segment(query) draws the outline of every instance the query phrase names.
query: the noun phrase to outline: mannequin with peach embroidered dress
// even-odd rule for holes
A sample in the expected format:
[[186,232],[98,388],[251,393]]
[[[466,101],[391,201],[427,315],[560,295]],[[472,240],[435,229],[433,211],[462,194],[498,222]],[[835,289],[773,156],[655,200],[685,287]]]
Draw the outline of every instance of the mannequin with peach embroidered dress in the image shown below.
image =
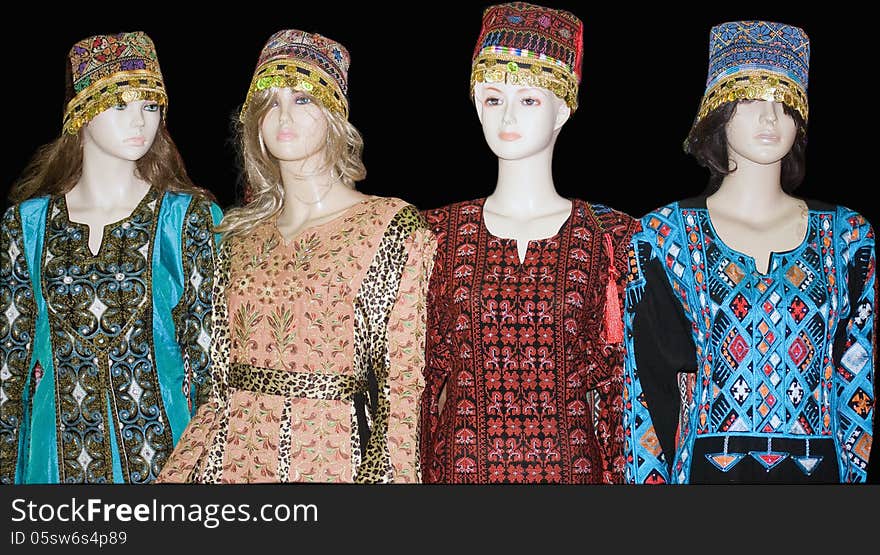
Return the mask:
[[213,399],[197,413],[160,478],[160,482],[234,483],[265,482],[322,482],[393,483],[419,482],[418,400],[424,385],[425,296],[436,242],[415,207],[399,199],[366,195],[355,190],[355,182],[365,177],[360,132],[348,121],[347,80],[349,53],[340,43],[315,33],[285,29],[274,34],[264,47],[240,116],[239,136],[248,189],[247,204],[229,211],[218,230],[223,234],[215,295]]

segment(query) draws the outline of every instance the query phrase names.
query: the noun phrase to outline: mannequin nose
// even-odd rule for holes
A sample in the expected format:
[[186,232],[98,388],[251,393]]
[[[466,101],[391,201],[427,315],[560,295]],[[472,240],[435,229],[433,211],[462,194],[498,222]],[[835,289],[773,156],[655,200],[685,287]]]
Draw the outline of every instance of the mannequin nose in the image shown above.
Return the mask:
[[505,105],[503,114],[502,119],[502,123],[506,125],[511,125],[516,123],[516,118],[514,112],[514,108],[513,103],[508,102]]
[[282,104],[280,107],[278,118],[279,116],[279,122],[288,122],[288,123],[292,121],[292,115],[288,108]]
[[132,118],[131,120],[132,126],[139,127],[144,126],[145,120],[143,115],[143,111],[142,107],[138,106],[129,106],[128,109],[132,111]]
[[781,104],[771,101],[764,101],[762,103],[760,115],[761,121],[766,123],[775,124],[778,120],[777,110],[781,110]]

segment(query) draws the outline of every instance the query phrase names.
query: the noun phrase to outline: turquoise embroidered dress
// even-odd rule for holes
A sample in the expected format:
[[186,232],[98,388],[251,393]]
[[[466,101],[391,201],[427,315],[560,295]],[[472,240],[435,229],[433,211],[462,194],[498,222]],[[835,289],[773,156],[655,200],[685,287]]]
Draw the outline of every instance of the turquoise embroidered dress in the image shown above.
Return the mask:
[[158,191],[152,187],[130,216],[106,226],[99,252],[94,256],[88,246],[88,226],[70,221],[64,196],[35,198],[11,207],[3,217],[0,241],[0,477],[3,483],[149,483],[155,479],[190,418],[208,390],[211,301],[215,244],[212,228],[222,215],[216,204],[184,194]]
[[802,244],[790,251],[771,254],[767,273],[761,274],[751,258],[725,245],[713,228],[703,196],[668,205],[642,217],[642,230],[633,237],[625,315],[625,418],[627,481],[636,483],[803,482],[865,482],[871,445],[874,396],[875,299],[877,291],[874,230],[862,216],[850,209],[809,201],[808,230]]

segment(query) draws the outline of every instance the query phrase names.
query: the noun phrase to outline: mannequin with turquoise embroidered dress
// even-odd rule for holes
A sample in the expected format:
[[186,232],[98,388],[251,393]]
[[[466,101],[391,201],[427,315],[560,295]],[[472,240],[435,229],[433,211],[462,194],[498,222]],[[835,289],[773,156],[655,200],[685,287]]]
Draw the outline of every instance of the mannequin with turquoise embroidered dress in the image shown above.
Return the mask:
[[153,43],[143,32],[91,36],[76,43],[70,51],[69,97],[61,136],[38,151],[9,196],[14,205],[4,214],[0,231],[0,469],[1,483],[148,483],[154,481],[183,430],[209,388],[211,303],[215,241],[212,228],[222,215],[206,191],[192,185],[164,123],[167,98]]
[[711,172],[709,187],[703,196],[675,202],[643,216],[641,232],[634,234],[625,314],[627,481],[639,483],[814,483],[865,482],[872,440],[876,278],[873,228],[862,215],[848,208],[796,197],[793,192],[803,179],[806,135],[809,40],[802,29],[774,22],[736,20],[711,29],[709,79],[699,114],[686,142],[686,150]]

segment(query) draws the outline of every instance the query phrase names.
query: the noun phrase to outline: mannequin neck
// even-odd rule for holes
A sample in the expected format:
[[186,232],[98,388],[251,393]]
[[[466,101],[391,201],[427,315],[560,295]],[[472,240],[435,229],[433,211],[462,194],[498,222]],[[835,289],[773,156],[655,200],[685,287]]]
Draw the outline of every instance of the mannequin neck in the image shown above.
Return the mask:
[[512,160],[499,159],[498,170],[498,179],[494,190],[487,200],[493,211],[521,220],[543,215],[558,210],[561,202],[569,202],[559,195],[554,184],[552,174],[552,164],[553,144],[549,147],[527,158]]
[[759,164],[746,160],[738,160],[735,171],[725,176],[718,191],[711,195],[716,205],[723,204],[728,211],[759,218],[764,214],[776,212],[785,200],[791,197],[783,191],[781,184],[781,161],[773,164]]
[[295,163],[281,163],[282,184],[284,191],[284,202],[276,222],[279,231],[288,240],[305,228],[314,225],[318,225],[334,218],[342,211],[368,198],[368,196],[346,185],[339,179],[333,176],[329,170],[310,173],[303,171],[303,165]]
[[137,175],[136,162],[110,155],[87,143],[83,150],[83,163],[81,176],[67,196],[76,199],[75,204],[97,208],[105,211],[120,207],[130,207],[136,205],[150,187],[149,183]]

